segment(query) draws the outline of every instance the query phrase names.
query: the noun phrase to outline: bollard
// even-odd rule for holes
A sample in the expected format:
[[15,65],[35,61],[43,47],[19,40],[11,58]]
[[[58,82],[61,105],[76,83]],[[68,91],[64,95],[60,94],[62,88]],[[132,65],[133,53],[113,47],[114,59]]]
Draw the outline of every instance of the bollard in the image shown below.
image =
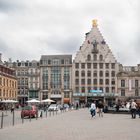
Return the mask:
[[24,122],[24,117],[22,117],[22,125]]
[[12,113],[13,111],[13,125],[14,127],[15,119],[15,112],[14,114],[15,111],[13,109]]
[[54,115],[54,109],[53,111],[53,117]]
[[51,109],[49,112],[49,116],[51,116]]
[[29,119],[30,117],[29,121],[31,122],[31,111],[29,114]]
[[56,114],[57,116],[57,111],[59,110],[56,110]]
[[47,109],[46,111],[46,118],[47,116]]
[[40,115],[41,119],[43,116],[43,111],[41,110]]
[[3,120],[4,114],[2,110],[1,122],[1,130],[3,127]]
[[37,110],[36,119],[37,121],[38,118],[38,112]]
[[[22,125],[24,122],[24,115],[21,113]],[[23,113],[23,108],[22,111]]]

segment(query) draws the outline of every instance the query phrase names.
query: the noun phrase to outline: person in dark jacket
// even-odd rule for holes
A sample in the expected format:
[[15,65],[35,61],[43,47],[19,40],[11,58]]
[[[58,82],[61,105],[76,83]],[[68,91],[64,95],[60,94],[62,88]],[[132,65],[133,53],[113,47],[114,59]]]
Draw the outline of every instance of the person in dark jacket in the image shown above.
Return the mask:
[[102,102],[103,101],[99,101],[98,106],[97,105],[98,109],[99,117],[103,117],[103,112],[104,106]]

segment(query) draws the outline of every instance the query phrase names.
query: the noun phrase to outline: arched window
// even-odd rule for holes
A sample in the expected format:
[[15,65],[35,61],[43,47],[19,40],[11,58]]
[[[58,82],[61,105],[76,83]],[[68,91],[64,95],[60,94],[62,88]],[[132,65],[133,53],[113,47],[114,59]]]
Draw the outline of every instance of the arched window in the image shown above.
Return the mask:
[[103,71],[100,71],[99,74],[100,77],[103,77]]
[[101,54],[99,57],[100,62],[101,61],[103,61],[103,56]]
[[93,79],[94,86],[95,85],[97,85],[97,79]]
[[90,53],[87,57],[87,60],[90,61],[91,60],[91,56]]
[[94,61],[97,61],[97,55],[95,53],[93,57]]
[[94,71],[93,76],[96,77],[97,77],[97,71]]
[[109,85],[109,79],[106,79],[105,82],[106,85]]
[[109,77],[109,71],[106,71],[105,76],[108,77]]
[[91,83],[91,79],[87,79],[87,84],[90,85]]

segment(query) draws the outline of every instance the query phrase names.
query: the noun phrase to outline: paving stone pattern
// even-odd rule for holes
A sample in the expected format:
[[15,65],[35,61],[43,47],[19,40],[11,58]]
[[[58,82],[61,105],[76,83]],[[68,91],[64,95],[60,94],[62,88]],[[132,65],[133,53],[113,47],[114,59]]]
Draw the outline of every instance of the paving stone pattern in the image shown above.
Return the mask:
[[37,121],[30,122],[13,126],[7,127],[3,129],[0,129],[0,140],[140,140],[140,118],[132,119],[131,118],[130,114],[104,114],[104,117],[99,117],[97,113],[97,115],[95,119],[91,117],[88,109],[79,109],[81,110],[76,110],[70,111],[57,115],[37,120]]

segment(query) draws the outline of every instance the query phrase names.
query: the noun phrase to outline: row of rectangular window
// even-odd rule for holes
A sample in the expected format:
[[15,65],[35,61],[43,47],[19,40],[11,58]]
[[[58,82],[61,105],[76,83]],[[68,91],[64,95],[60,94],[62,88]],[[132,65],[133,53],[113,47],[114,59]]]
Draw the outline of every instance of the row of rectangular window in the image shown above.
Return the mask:
[[[103,84],[105,80],[105,84],[107,85],[111,84],[110,83],[109,79],[104,79],[106,80],[102,79],[99,79],[99,84],[102,85],[103,85]],[[97,85],[98,81],[97,79],[93,79],[93,84]],[[87,84],[91,84],[92,83],[92,79],[87,79]],[[81,79],[81,84],[85,84],[86,82],[86,80],[85,79]],[[75,82],[76,85],[79,85],[79,79],[76,79]],[[115,85],[115,80],[112,80],[111,83],[113,85]]]
[[[126,80],[123,80],[122,78],[121,83],[121,87],[125,87],[126,85]],[[135,87],[139,87],[139,80],[135,80]],[[131,82],[131,81],[130,80],[130,82]]]
[[40,60],[40,64],[43,65],[41,64],[48,65],[58,65],[62,64],[67,65],[68,64],[72,64],[72,60],[70,59],[53,59],[51,60]]
[[[126,92],[126,90],[125,89],[121,89],[121,96],[125,96]],[[139,91],[138,89],[135,89],[135,96],[140,96]]]
[[17,87],[17,82],[9,79],[0,77],[0,84],[1,86],[5,86],[15,88]]
[[14,90],[10,90],[2,89],[4,90],[0,89],[0,96],[7,97],[16,97],[17,92]]
[[[99,64],[99,68],[102,69],[105,67],[106,69],[110,69],[109,68],[115,69],[115,63],[113,63],[109,64],[111,63],[80,63],[82,64],[78,63],[75,63],[75,68],[78,69],[80,68],[80,64],[82,69],[84,69],[86,66],[87,64],[87,67],[89,70],[92,66],[92,64],[93,64],[93,67],[94,69],[98,69],[97,68]],[[110,66],[111,66],[111,67],[110,68]]]
[[[106,77],[109,77],[110,75],[109,71],[105,71],[105,74],[103,71],[99,71],[99,76],[102,77],[104,76],[104,73]],[[84,77],[86,76],[86,74],[84,70],[81,71],[81,76]],[[116,75],[115,71],[111,71],[111,76],[113,77],[117,76]],[[94,71],[93,74],[94,77],[97,77],[98,73],[97,71]],[[75,71],[75,76],[78,77],[79,75],[79,71],[77,71],[79,70]],[[90,77],[91,77],[91,71],[87,71],[87,76]]]

